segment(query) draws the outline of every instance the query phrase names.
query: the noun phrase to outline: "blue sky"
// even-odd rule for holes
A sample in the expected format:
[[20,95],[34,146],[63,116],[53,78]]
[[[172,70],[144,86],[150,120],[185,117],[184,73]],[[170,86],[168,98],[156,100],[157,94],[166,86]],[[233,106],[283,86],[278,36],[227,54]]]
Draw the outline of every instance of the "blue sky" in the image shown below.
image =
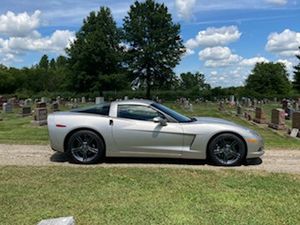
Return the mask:
[[[241,86],[256,62],[268,61],[281,62],[285,64],[292,77],[293,65],[298,63],[294,55],[298,53],[298,48],[300,44],[300,0],[254,0],[250,1],[240,0],[157,0],[166,4],[173,16],[174,21],[181,24],[181,34],[188,52],[182,57],[182,61],[175,69],[177,74],[188,71],[200,71],[206,75],[206,80],[213,86]],[[121,0],[110,1],[106,0],[47,0],[41,1],[1,0],[0,11],[0,63],[17,67],[30,66],[38,62],[42,54],[47,54],[52,58],[64,53],[64,49],[75,37],[75,33],[80,27],[84,18],[93,10],[97,10],[101,6],[107,6],[111,8],[113,15],[119,26],[123,25],[122,20],[133,1]]]

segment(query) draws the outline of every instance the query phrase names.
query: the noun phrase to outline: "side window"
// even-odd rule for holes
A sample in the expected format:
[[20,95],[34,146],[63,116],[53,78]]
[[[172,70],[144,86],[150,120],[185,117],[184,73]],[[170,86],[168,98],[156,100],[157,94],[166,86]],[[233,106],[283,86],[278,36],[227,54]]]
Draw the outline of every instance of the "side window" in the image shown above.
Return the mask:
[[146,106],[136,105],[119,105],[118,107],[118,111],[117,116],[120,118],[124,118],[138,120],[150,121],[154,119],[153,118],[160,116],[161,116],[159,112],[156,111],[151,108]]

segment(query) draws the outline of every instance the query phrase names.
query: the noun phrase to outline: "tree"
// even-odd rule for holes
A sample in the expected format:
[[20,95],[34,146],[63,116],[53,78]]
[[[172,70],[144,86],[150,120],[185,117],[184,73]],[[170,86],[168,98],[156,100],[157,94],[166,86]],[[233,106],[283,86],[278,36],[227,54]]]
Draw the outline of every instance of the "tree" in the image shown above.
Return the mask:
[[210,85],[205,83],[205,79],[204,75],[198,72],[197,72],[194,74],[190,72],[186,72],[188,73],[183,73],[180,75],[181,79],[181,88],[185,89],[186,90],[192,89],[199,92],[200,91],[204,89],[210,89]]
[[261,63],[257,63],[251,74],[249,76],[246,81],[246,87],[245,85],[246,90],[251,92],[257,93],[261,95],[267,96],[278,95],[285,95],[289,94],[291,87],[285,65],[281,63],[272,63],[274,62],[267,63],[263,62]]
[[179,63],[181,56],[184,52],[184,48],[180,34],[180,25],[172,23],[172,17],[170,13],[168,13],[168,8],[163,4],[156,3],[154,0],[147,0],[144,2],[135,1],[124,20],[124,41],[129,45],[127,57],[129,69],[140,82],[145,84],[146,88],[146,97],[150,99],[150,91],[152,86],[161,84],[169,80],[174,73],[173,68]]
[[49,66],[49,62],[48,57],[47,55],[43,55],[40,60],[39,65],[38,63],[38,67],[43,69],[48,70]]
[[49,66],[51,70],[55,70],[56,66],[56,62],[54,58],[53,57],[50,61]]
[[104,88],[99,81],[102,76],[119,73],[121,69],[121,63],[122,49],[120,46],[120,31],[117,27],[115,22],[113,19],[110,9],[102,6],[98,12],[91,12],[89,16],[84,20],[83,25],[76,35],[76,39],[66,51],[69,57],[69,64],[73,75],[72,82],[76,91],[80,92],[93,91],[97,91],[101,94]]
[[[294,67],[295,71],[294,72],[294,80],[293,85],[294,89],[298,91],[299,93],[300,91],[300,61],[298,65]],[[300,54],[295,56],[298,58],[296,59],[300,60]],[[300,51],[300,46],[299,49]]]

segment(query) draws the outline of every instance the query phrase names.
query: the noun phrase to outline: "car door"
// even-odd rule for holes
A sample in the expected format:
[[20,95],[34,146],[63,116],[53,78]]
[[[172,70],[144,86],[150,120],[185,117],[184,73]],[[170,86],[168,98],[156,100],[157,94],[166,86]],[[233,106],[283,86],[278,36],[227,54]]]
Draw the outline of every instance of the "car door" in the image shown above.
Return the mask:
[[153,122],[153,118],[163,116],[162,114],[149,106],[145,105],[125,104],[119,104],[117,110],[117,117],[113,119],[112,131],[116,149],[120,154],[122,156],[136,156],[159,157],[167,156],[168,157],[178,157],[182,154],[183,138],[183,129],[179,123],[169,122],[164,127],[159,123]]

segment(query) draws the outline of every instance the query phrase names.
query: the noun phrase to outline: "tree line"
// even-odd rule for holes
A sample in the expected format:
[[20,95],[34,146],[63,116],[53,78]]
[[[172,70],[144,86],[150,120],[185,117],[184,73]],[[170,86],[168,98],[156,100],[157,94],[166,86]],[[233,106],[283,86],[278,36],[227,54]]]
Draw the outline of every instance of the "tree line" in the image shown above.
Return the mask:
[[[286,68],[282,63],[258,63],[250,74],[243,87],[233,88],[223,88],[219,87],[213,88],[205,82],[205,75],[198,72],[194,73],[190,72],[183,73],[177,76],[173,69],[178,65],[185,50],[180,33],[180,24],[174,23],[166,5],[158,3],[153,0],[147,0],[143,2],[137,1],[133,3],[123,21],[123,27],[118,27],[109,8],[101,7],[99,11],[93,11],[84,20],[80,29],[76,34],[76,39],[66,50],[66,56],[60,56],[55,59],[49,59],[47,55],[42,56],[39,63],[29,68],[25,67],[20,69],[0,65],[0,94],[22,93],[30,95],[41,92],[52,92],[61,93],[68,92],[76,94],[83,93],[91,93],[102,96],[104,92],[116,92],[124,90],[143,90],[147,98],[151,98],[151,90],[158,91],[166,90],[173,91],[184,90],[189,96],[208,97],[236,94],[246,96],[280,96],[289,95],[295,92],[300,93],[300,63],[295,68],[294,81],[293,85],[289,80]],[[300,56],[296,57],[300,60]]]

